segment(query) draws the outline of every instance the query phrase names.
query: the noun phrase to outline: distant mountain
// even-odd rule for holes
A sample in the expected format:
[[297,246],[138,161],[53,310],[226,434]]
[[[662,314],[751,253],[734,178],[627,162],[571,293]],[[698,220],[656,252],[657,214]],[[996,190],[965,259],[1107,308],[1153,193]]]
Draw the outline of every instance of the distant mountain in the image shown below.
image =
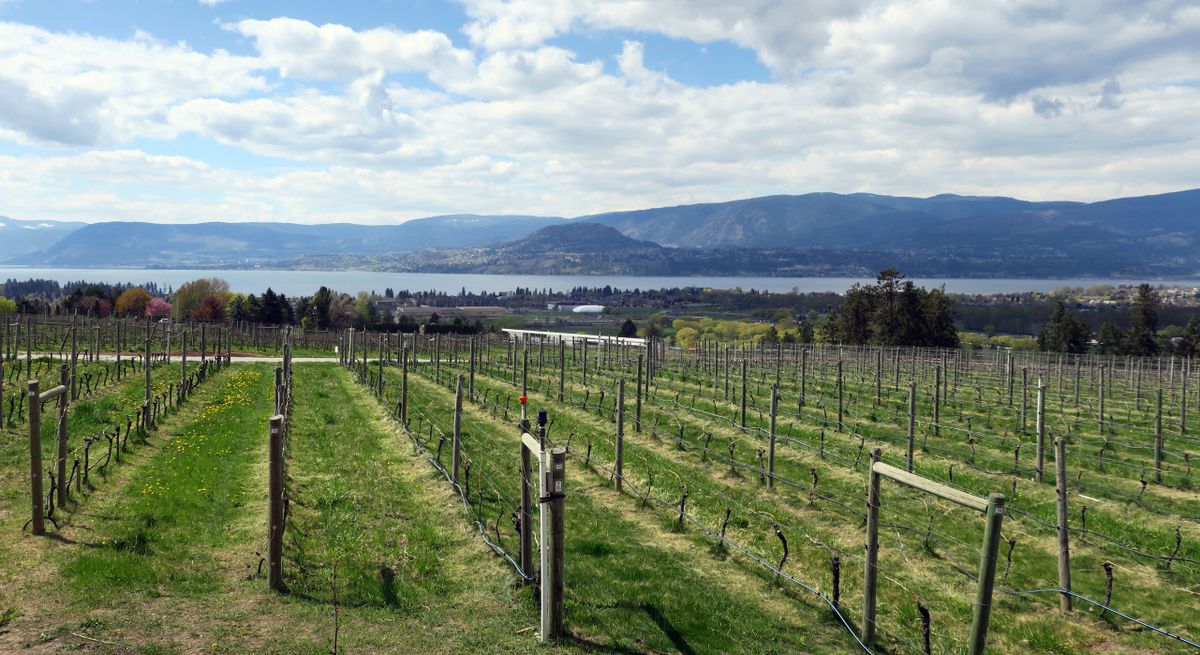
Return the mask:
[[455,215],[426,218],[388,226],[337,224],[312,226],[281,223],[208,223],[189,225],[102,223],[79,228],[36,252],[0,248],[0,261],[37,266],[90,267],[211,267],[282,266],[314,270],[356,268],[458,272],[633,273],[663,275],[852,275],[895,264],[911,275],[975,277],[1200,276],[1200,189],[1091,203],[1026,201],[1012,198],[939,195],[927,198],[899,197],[862,193],[789,195],[591,215],[576,218]]
[[24,255],[50,247],[67,235],[83,227],[85,223],[79,222],[47,221],[28,221],[11,219],[0,215],[0,262],[12,257]]
[[236,223],[162,224],[135,222],[115,222],[86,225],[56,242],[43,242],[42,249],[7,258],[0,254],[0,261],[27,265],[71,267],[165,267],[253,265],[282,258],[329,254],[347,255],[410,252],[422,249],[495,243],[528,234],[539,228],[563,220],[546,217],[453,215],[418,219],[397,225],[373,226],[350,224],[303,225],[286,223]]

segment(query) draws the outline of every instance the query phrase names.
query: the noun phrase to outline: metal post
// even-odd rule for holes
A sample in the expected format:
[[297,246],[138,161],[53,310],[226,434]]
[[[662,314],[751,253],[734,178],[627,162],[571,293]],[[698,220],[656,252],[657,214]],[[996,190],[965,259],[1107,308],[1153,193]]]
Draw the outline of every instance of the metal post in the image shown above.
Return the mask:
[[837,363],[837,386],[838,408],[837,428],[839,432],[844,431],[844,388],[843,363],[840,357]]
[[408,362],[409,358],[408,347],[406,346],[402,348],[401,384],[400,416],[402,424],[406,427],[408,426],[408,405],[407,401],[408,391]]
[[521,502],[519,518],[519,528],[520,567],[523,576],[532,577],[533,573],[532,554],[532,477],[531,452],[526,443],[521,444]]
[[560,338],[558,346],[559,371],[558,402],[562,403],[564,399],[565,373],[565,342]]
[[561,447],[550,450],[550,481],[549,490],[550,530],[549,534],[550,552],[549,582],[543,581],[543,593],[549,592],[549,624],[543,634],[547,640],[557,640],[563,629],[564,605],[564,588],[565,520],[564,503],[566,478],[565,471],[566,449]]
[[747,400],[747,383],[748,361],[744,355],[741,361],[741,380],[740,413],[740,427],[744,429],[747,424],[746,416]]

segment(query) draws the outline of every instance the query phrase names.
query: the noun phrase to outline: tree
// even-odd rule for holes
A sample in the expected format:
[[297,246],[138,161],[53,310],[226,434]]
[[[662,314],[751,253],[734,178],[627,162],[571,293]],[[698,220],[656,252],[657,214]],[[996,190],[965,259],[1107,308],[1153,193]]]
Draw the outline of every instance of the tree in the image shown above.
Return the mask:
[[1200,316],[1193,316],[1189,320],[1177,347],[1178,354],[1185,357],[1193,357],[1200,353]]
[[202,278],[181,285],[175,294],[173,309],[175,316],[180,319],[186,319],[191,317],[193,311],[211,295],[216,295],[222,304],[221,314],[224,318],[224,305],[229,293],[229,286],[227,282],[218,278]]
[[1099,350],[1101,354],[1116,354],[1124,351],[1126,346],[1126,336],[1123,330],[1110,320],[1106,320],[1102,325],[1098,334]]
[[146,290],[141,287],[137,287],[126,290],[117,298],[116,309],[119,316],[134,316],[139,317],[144,316],[146,308],[152,297]]
[[194,321],[205,323],[221,323],[225,321],[225,301],[220,295],[213,293],[205,297],[197,306],[193,308],[190,314],[190,318]]
[[1133,303],[1130,314],[1131,327],[1128,334],[1127,351],[1131,355],[1148,356],[1157,354],[1159,350],[1157,341],[1158,317],[1158,295],[1148,283],[1139,284],[1137,295]]
[[145,317],[153,319],[160,319],[170,316],[172,308],[171,304],[160,298],[152,298],[146,306],[144,313]]
[[17,310],[17,305],[13,300],[0,296],[0,317],[3,317],[16,314]]
[[621,337],[636,337],[637,335],[638,329],[635,322],[631,319],[627,318],[621,325],[619,335]]

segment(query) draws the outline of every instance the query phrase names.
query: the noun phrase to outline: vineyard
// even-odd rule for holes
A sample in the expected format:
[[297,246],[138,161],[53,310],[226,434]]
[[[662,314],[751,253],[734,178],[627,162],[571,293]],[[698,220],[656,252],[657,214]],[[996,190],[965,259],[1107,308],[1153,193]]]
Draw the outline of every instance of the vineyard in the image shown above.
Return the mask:
[[[828,346],[701,343],[686,351],[632,339],[525,333],[476,336],[265,331],[251,326],[167,329],[156,325],[32,320],[8,326],[3,346],[4,421],[0,429],[0,651],[140,653],[203,652],[539,652],[546,637],[562,652],[796,653],[1185,653],[1200,650],[1200,471],[1192,472],[1200,428],[1189,411],[1200,399],[1200,381],[1188,360]],[[541,451],[565,453],[559,491],[541,495],[527,455],[540,442]],[[277,354],[279,363],[238,363],[242,353]],[[539,622],[539,604],[558,610],[560,624]],[[544,513],[559,520],[553,533],[536,529]],[[300,354],[328,356],[329,362],[296,362]],[[44,536],[34,536],[39,505],[45,519]]]

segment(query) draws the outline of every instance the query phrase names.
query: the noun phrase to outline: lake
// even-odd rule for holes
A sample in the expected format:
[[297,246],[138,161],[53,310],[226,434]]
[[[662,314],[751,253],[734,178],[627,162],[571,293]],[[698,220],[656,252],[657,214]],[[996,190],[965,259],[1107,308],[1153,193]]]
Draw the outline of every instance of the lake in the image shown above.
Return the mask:
[[[870,283],[874,278],[820,277],[666,277],[644,276],[427,274],[348,271],[185,270],[117,269],[79,269],[0,267],[0,280],[37,278],[54,280],[63,283],[81,281],[142,284],[153,282],[164,288],[176,288],[188,281],[203,277],[218,277],[228,281],[233,292],[260,294],[269,287],[288,296],[310,295],[323,285],[335,290],[353,294],[360,290],[382,292],[389,287],[394,290],[435,291],[456,294],[464,288],[469,292],[500,292],[522,287],[541,289],[566,290],[576,286],[651,289],[692,286],[777,292],[841,292],[857,282]],[[1148,280],[1079,278],[1065,279],[983,279],[961,278],[931,279],[913,278],[917,284],[930,287],[944,284],[948,292],[970,294],[1013,293],[1028,291],[1050,291],[1063,286],[1088,286],[1098,284],[1137,283]],[[1156,285],[1199,286],[1200,279],[1149,280]]]

